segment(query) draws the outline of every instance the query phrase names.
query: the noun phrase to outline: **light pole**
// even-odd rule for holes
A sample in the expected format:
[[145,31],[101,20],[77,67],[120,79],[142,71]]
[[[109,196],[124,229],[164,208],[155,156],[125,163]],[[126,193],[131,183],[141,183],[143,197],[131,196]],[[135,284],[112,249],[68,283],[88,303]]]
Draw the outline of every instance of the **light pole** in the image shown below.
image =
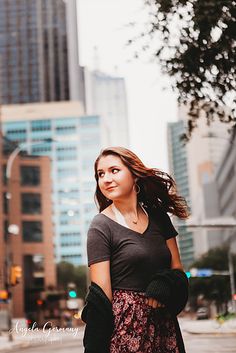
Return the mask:
[[6,168],[6,190],[7,188],[6,197],[6,201],[8,216],[7,215],[8,221],[7,234],[6,238],[5,247],[6,254],[5,263],[6,274],[5,283],[8,294],[8,339],[10,342],[13,341],[13,337],[11,329],[12,321],[12,299],[11,282],[10,278],[12,263],[12,256],[10,246],[10,242],[9,235],[12,234],[18,235],[19,231],[19,227],[14,224],[10,224],[11,220],[10,215],[10,201],[12,197],[10,186],[11,173],[13,164],[15,159],[19,153],[23,150],[27,149],[29,147],[37,145],[41,145],[45,143],[50,143],[56,141],[48,137],[48,139],[44,139],[35,143],[24,143],[16,147],[11,153],[7,161]]
[[[192,220],[188,221],[183,224],[179,224],[176,226],[180,227],[183,227],[193,229],[202,228],[207,229],[236,229],[236,219],[232,217],[219,217],[215,219],[206,219],[201,222],[203,223],[194,223]],[[231,244],[235,239],[236,241],[236,231],[233,231],[233,232],[224,243],[228,245],[228,262],[230,281],[231,296],[231,300],[233,311],[235,314],[236,312],[236,300],[234,299],[235,291],[235,282],[234,275],[233,258],[231,248]]]

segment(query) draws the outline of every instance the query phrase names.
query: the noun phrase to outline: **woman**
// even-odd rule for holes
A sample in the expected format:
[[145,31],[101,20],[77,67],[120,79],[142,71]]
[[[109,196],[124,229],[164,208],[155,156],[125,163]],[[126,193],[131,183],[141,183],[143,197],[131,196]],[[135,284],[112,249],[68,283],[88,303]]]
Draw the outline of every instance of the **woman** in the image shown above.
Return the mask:
[[[177,232],[173,226],[167,213],[169,212],[178,217],[184,219],[188,217],[187,206],[184,199],[177,194],[174,180],[169,175],[155,168],[147,168],[134,153],[124,147],[112,147],[102,150],[95,162],[95,176],[97,183],[95,197],[98,204],[100,213],[95,216],[88,231],[87,248],[91,282],[101,289],[112,305],[112,310],[114,317],[114,328],[109,339],[110,353],[127,353],[131,352],[148,353],[179,353],[184,351],[178,324],[175,316],[179,311],[175,304],[174,293],[178,285],[179,276],[183,278],[183,269],[176,241]],[[179,299],[183,301],[183,296],[179,292]]]

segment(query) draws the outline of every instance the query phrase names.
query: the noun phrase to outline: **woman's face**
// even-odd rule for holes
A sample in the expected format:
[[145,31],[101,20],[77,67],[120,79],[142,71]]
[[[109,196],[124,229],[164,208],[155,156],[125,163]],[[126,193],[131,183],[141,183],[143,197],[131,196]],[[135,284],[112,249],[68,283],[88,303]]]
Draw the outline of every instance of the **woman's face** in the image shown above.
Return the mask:
[[133,187],[135,182],[135,180],[132,174],[128,168],[124,164],[121,159],[117,156],[111,155],[101,157],[99,161],[97,166],[98,182],[99,187],[103,195],[108,199],[112,200],[116,200],[124,198],[129,197],[131,193],[135,191]]

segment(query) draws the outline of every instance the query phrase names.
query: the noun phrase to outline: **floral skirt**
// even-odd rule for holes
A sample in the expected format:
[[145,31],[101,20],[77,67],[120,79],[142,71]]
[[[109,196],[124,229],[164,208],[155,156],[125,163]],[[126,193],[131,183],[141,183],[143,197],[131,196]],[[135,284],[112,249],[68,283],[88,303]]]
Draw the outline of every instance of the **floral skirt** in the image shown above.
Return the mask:
[[176,336],[175,325],[167,311],[163,308],[155,309],[145,303],[146,296],[144,292],[139,292],[128,290],[121,290],[117,289],[113,291],[112,308],[115,319],[115,327],[111,338],[110,353],[129,353],[133,352],[138,353],[179,353]]

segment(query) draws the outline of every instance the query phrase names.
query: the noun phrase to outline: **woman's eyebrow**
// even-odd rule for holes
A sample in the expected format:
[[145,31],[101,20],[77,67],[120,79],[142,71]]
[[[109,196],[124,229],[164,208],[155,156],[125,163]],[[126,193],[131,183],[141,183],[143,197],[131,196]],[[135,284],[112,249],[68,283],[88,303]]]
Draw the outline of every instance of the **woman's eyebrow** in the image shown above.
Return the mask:
[[[110,167],[107,169],[117,168],[121,168],[118,166],[114,166],[116,165]],[[102,171],[104,170],[102,169],[98,169],[97,172]]]

